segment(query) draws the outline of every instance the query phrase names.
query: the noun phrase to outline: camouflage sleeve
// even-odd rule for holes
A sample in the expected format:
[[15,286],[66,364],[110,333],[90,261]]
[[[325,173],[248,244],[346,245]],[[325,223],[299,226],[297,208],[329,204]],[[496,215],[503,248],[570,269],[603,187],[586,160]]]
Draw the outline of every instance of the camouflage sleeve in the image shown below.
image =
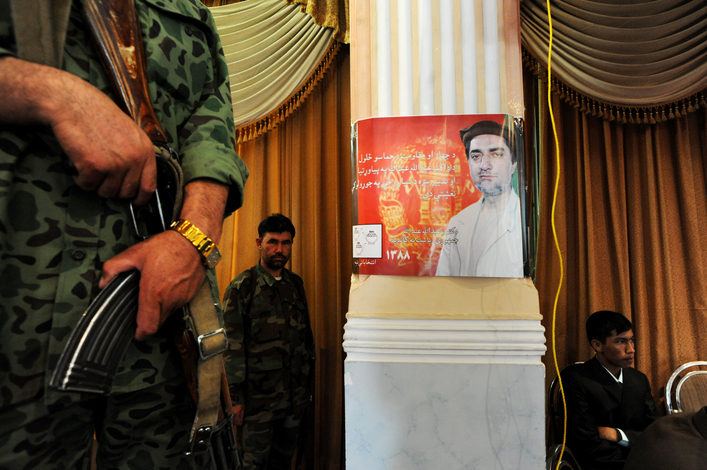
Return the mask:
[[230,187],[226,210],[227,215],[243,205],[243,189],[249,173],[245,164],[236,152],[235,132],[229,80],[229,73],[224,54],[214,21],[207,8],[203,7],[202,19],[213,33],[208,44],[211,50],[201,52],[209,55],[212,64],[211,73],[204,77],[201,99],[191,116],[180,131],[179,149],[183,159],[182,164],[186,183],[201,178],[210,178]]
[[244,339],[243,318],[242,314],[245,310],[245,301],[240,289],[242,283],[234,280],[224,294],[223,305],[224,324],[228,338],[228,349],[225,354],[225,369],[232,401],[234,406],[245,403],[244,389],[246,372],[246,359],[244,347]]

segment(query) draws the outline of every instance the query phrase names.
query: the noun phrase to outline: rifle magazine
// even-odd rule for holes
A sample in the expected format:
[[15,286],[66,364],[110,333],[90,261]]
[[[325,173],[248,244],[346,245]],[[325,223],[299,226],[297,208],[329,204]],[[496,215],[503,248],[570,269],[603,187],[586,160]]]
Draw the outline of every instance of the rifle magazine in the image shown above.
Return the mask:
[[60,357],[49,383],[50,387],[60,390],[91,393],[105,395],[109,393],[121,361],[135,333],[140,275],[140,271],[129,271],[117,275],[99,294],[89,306],[72,333]]

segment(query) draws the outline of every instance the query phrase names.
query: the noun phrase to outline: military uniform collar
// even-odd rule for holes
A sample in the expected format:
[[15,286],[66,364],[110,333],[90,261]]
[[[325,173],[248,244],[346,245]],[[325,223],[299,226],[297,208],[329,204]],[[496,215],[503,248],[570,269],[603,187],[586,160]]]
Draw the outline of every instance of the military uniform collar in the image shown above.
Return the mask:
[[[259,276],[264,279],[267,284],[272,287],[277,281],[275,277],[264,268],[259,260],[256,266],[256,270]],[[283,267],[282,274],[282,281],[290,282],[289,270]]]

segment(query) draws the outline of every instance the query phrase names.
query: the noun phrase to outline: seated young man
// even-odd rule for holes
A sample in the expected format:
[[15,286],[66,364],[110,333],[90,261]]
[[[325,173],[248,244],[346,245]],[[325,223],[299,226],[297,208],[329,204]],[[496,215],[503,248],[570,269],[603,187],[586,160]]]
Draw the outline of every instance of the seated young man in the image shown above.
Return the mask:
[[562,373],[568,415],[567,432],[567,444],[574,454],[582,470],[601,470],[622,469],[631,445],[645,428],[658,418],[648,379],[644,374],[632,368],[635,354],[632,323],[620,313],[609,311],[599,311],[590,316],[586,324],[587,337],[596,354],[594,358],[584,363],[568,367]]

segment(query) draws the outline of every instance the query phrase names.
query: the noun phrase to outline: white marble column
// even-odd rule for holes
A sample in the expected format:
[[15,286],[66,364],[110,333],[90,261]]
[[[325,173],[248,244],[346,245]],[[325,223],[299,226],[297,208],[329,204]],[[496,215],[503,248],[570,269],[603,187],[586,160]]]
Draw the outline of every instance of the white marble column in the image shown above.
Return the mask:
[[[545,465],[544,367],[540,359],[545,352],[544,330],[541,325],[537,292],[530,279],[514,279],[381,276],[353,278],[343,346],[346,353],[345,373],[346,465],[349,470],[507,469],[542,470]],[[518,0],[351,0],[352,121],[370,117],[419,114],[502,113],[523,117],[520,51],[519,8]]]
[[346,454],[348,469],[396,469],[415,470],[438,469],[543,469],[545,456],[544,367],[539,359],[545,353],[544,330],[540,323],[537,292],[529,280],[514,279],[430,278],[383,276],[372,276],[353,284],[344,338],[344,348],[347,354],[345,366]]

